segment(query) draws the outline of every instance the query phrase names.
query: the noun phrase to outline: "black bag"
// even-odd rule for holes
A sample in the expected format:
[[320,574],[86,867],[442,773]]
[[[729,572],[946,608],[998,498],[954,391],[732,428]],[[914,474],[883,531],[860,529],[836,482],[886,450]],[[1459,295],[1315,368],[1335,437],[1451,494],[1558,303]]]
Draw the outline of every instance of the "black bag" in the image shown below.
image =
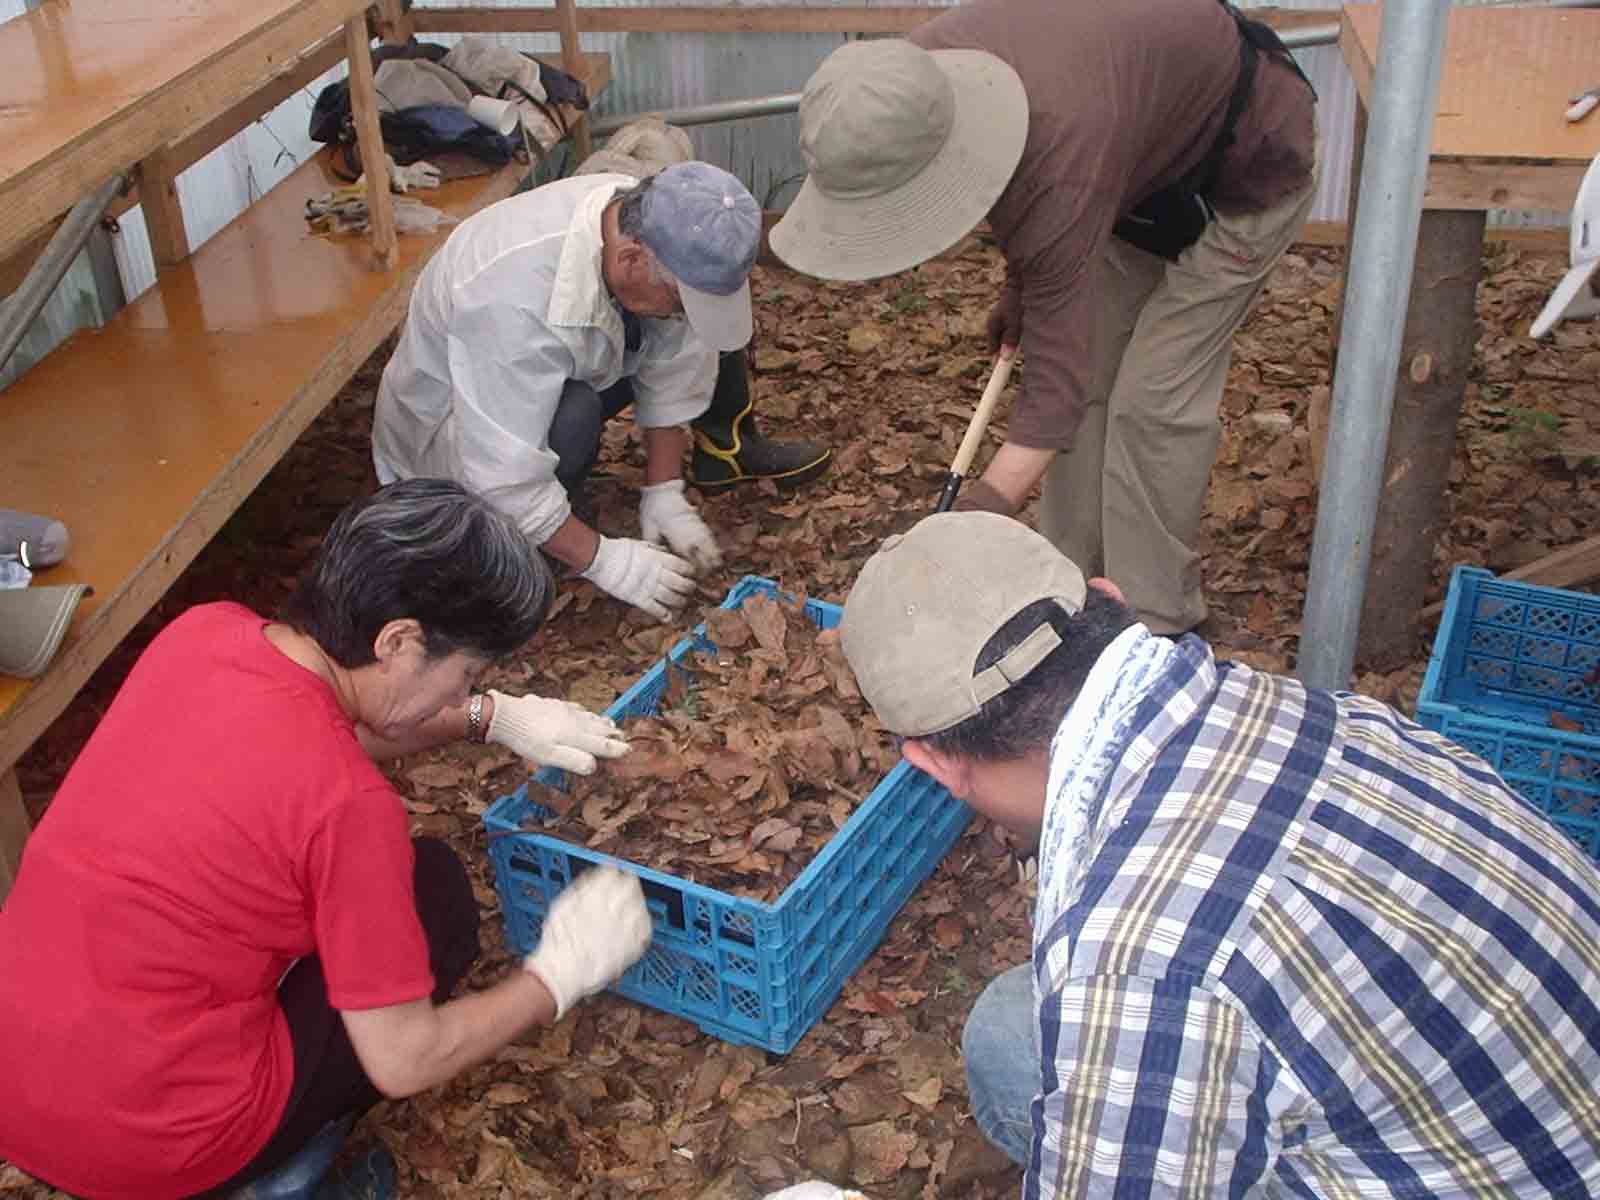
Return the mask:
[[1224,156],[1233,143],[1235,126],[1251,94],[1259,53],[1268,53],[1286,62],[1310,89],[1311,84],[1274,30],[1262,23],[1246,18],[1226,0],[1219,0],[1233,18],[1240,33],[1240,65],[1221,130],[1202,160],[1181,179],[1144,198],[1113,225],[1113,234],[1128,243],[1173,262],[1199,238],[1215,215],[1207,196],[1215,182]]
[[[505,164],[522,149],[518,143],[465,117],[455,121],[441,105],[419,107],[380,113],[380,127],[386,151],[402,167],[439,152],[461,151],[496,167]],[[327,85],[317,97],[309,121],[310,139],[335,147],[333,168],[350,181],[362,173],[354,131],[347,79]],[[564,136],[570,131],[560,106],[586,110],[590,102],[584,83],[559,68],[536,59],[547,101],[542,102],[508,81],[500,90],[500,99],[525,98],[547,116]],[[424,58],[439,64],[449,51],[443,46],[413,40],[402,45],[384,46],[373,51],[374,66],[390,58]],[[476,94],[485,94],[483,86],[463,78],[463,83]]]
[[1170,261],[1176,261],[1187,248],[1199,239],[1214,213],[1204,195],[1180,182],[1161,189],[1147,197],[1115,223],[1112,233],[1125,242]]
[[[379,113],[379,123],[385,149],[398,165],[408,165],[435,153],[461,151],[495,167],[509,162],[519,148],[510,138],[477,123],[461,109],[436,104]],[[308,132],[312,140],[334,146],[333,166],[337,172],[352,181],[362,173],[346,80],[327,85],[315,100]]]

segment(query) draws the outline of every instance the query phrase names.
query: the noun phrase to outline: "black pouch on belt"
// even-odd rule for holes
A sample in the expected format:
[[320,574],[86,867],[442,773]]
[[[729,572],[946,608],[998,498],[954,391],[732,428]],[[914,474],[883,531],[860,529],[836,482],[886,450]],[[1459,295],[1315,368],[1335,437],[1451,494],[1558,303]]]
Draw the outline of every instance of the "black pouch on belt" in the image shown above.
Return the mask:
[[1144,198],[1112,227],[1114,235],[1131,244],[1173,262],[1198,239],[1215,214],[1205,196],[1214,184],[1224,155],[1233,142],[1235,127],[1252,91],[1258,55],[1261,51],[1282,59],[1311,87],[1287,48],[1270,27],[1244,17],[1235,7],[1222,1],[1240,31],[1240,67],[1219,134],[1198,164],[1179,180]]
[[1114,235],[1133,245],[1170,261],[1176,261],[1184,250],[1197,241],[1214,214],[1204,196],[1179,181],[1150,195],[1116,223],[1113,229]]

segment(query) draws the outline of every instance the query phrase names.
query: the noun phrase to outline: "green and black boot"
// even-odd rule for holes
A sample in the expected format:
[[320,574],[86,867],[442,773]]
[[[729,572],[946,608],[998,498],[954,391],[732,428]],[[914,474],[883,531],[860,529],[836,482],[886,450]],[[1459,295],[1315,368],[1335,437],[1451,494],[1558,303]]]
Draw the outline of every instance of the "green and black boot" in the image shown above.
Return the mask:
[[746,352],[742,350],[721,354],[716,385],[709,410],[693,422],[694,446],[689,481],[703,492],[717,492],[741,483],[770,479],[781,488],[793,488],[823,475],[831,465],[831,449],[810,441],[773,441],[759,431],[753,409]]

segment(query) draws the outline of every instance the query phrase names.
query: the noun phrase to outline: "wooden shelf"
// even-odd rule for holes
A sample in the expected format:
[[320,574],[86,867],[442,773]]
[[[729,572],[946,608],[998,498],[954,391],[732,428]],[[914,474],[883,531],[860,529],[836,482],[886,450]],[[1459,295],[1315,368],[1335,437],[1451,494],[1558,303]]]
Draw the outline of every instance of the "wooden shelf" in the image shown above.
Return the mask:
[[[403,315],[414,278],[450,231],[400,237],[400,267],[389,273],[372,272],[365,237],[310,234],[303,215],[306,197],[340,186],[321,155],[303,165],[99,330],[81,330],[6,390],[0,417],[0,475],[7,480],[7,504],[63,519],[74,536],[71,558],[38,576],[39,584],[85,582],[97,590],[81,604],[58,655],[45,675],[32,683],[0,676],[0,774],[8,769],[189,562]],[[460,218],[511,194],[529,168],[515,162],[491,175],[458,180],[419,198]],[[609,81],[609,56],[588,53],[582,74],[592,97]]]
[[[1563,120],[1570,96],[1600,82],[1600,67],[1591,51],[1600,40],[1600,11],[1520,6],[1455,8],[1450,11],[1424,206],[1433,209],[1478,210],[1494,208],[1568,210],[1590,160],[1600,151],[1600,114],[1572,124]],[[1383,6],[1353,4],[1342,11],[1340,47],[1363,104],[1369,103],[1378,58]]]
[[251,3],[197,4],[190,0],[57,0],[0,24],[0,105],[6,136],[0,142],[0,259],[5,259],[115,171],[123,170],[244,100],[280,69],[347,21],[365,13],[366,0],[255,0]]

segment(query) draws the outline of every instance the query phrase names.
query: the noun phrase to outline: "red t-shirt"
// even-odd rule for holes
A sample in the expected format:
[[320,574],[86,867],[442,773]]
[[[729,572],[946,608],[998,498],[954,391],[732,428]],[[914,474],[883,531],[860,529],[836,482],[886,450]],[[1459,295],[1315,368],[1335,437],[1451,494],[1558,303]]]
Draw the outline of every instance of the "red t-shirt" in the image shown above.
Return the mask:
[[69,773],[26,847],[18,878],[0,916],[0,1156],[81,1197],[154,1197],[191,1195],[225,1181],[259,1151],[281,1119],[293,1079],[292,1047],[275,988],[294,960],[316,951],[322,959],[334,1008],[364,1009],[417,1000],[433,991],[426,941],[414,908],[412,851],[403,804],[363,751],[330,688],[266,641],[261,618],[236,604],[192,608],[160,634],[141,658]]

